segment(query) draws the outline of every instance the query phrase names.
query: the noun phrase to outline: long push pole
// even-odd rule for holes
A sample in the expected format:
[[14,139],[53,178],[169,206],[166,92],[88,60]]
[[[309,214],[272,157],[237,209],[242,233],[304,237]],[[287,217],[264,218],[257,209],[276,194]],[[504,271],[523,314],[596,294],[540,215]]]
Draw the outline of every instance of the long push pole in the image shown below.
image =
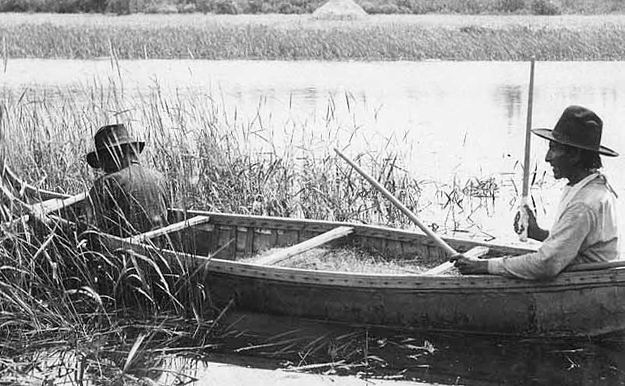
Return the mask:
[[458,254],[458,253],[435,233],[426,226],[417,218],[415,214],[411,211],[376,180],[370,176],[348,157],[339,150],[335,148],[334,151],[367,180],[381,193],[388,199],[407,216],[428,236],[451,257]]
[[519,235],[519,239],[524,242],[527,241],[528,227],[528,217],[527,208],[529,204],[529,184],[531,144],[531,133],[532,121],[533,99],[534,75],[535,61],[532,57],[530,72],[530,79],[528,95],[528,104],[526,124],[524,157],[523,170],[522,193],[519,210],[520,216],[521,233]]

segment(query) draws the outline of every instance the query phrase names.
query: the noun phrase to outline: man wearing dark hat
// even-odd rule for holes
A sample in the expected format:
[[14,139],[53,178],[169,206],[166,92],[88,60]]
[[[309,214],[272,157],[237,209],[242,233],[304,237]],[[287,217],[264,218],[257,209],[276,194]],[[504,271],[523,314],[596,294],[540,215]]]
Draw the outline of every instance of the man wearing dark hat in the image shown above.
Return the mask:
[[[549,141],[549,149],[544,160],[552,165],[555,179],[566,178],[568,182],[564,189],[551,231],[541,229],[537,224],[534,214],[526,206],[529,216],[528,237],[544,242],[537,252],[518,256],[510,256],[485,260],[459,255],[455,265],[464,274],[493,274],[528,279],[542,279],[556,276],[567,266],[581,263],[602,262],[617,259],[619,255],[617,218],[615,201],[616,195],[605,178],[598,170],[602,165],[600,155],[615,157],[619,155],[614,151],[601,145],[602,121],[594,112],[579,106],[569,106],[564,111],[554,129],[534,129],[533,133]],[[520,233],[518,222],[515,220],[515,230]]]
[[164,178],[160,173],[142,166],[139,161],[138,155],[144,149],[145,143],[132,138],[123,124],[115,124],[101,127],[95,135],[95,150],[87,155],[87,161],[90,166],[97,169],[101,169],[105,174],[96,179],[92,188],[89,193],[90,207],[88,214],[89,222],[97,227],[101,231],[122,237],[127,237],[138,234],[166,225],[168,203]]

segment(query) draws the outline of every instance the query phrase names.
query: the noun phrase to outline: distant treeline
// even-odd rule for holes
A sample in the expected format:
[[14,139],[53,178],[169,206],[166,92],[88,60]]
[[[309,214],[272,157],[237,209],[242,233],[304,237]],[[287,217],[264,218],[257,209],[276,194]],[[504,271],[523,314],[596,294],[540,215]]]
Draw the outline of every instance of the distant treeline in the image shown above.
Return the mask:
[[[221,14],[261,14],[266,13],[299,14],[311,13],[327,0],[0,0],[0,12],[39,12],[62,13],[110,13],[119,14],[142,13],[192,13],[197,12]],[[597,14],[620,13],[625,12],[625,2],[620,0],[453,0],[356,0],[369,14],[423,14],[432,13],[447,14],[451,13],[462,14],[529,14],[544,15],[567,14]]]

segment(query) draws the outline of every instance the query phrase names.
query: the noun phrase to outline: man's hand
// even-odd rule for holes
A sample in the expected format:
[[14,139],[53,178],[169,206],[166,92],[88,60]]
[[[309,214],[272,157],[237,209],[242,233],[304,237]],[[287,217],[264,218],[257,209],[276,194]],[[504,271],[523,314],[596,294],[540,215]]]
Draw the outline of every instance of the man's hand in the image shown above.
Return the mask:
[[[526,204],[520,209],[526,211],[528,223],[527,236],[535,240],[542,241],[548,236],[549,232],[539,227],[537,223],[536,217],[533,211]],[[521,218],[521,213],[520,211],[516,213],[514,220],[514,229],[517,234],[521,234],[523,231],[523,225],[520,220]]]
[[460,254],[453,257],[456,260],[454,266],[459,269],[460,273],[464,275],[479,274],[488,274],[488,261],[483,259],[467,256]]
[[535,215],[531,209],[527,205],[523,205],[520,209],[516,214],[514,218],[514,229],[517,234],[521,234],[524,229],[523,225],[521,222],[521,214],[522,216],[521,210],[524,210],[526,212],[528,221],[528,234],[530,233],[530,229],[538,227]]

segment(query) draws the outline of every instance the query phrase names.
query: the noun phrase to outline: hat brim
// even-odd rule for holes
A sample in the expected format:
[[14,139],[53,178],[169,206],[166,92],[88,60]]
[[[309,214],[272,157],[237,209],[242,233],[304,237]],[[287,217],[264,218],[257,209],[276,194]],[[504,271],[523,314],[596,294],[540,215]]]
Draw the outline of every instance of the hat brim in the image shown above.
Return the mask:
[[587,150],[596,152],[602,155],[613,157],[617,157],[619,154],[615,151],[604,146],[600,145],[599,149],[589,147],[557,139],[553,135],[553,130],[545,128],[539,128],[531,130],[534,134],[545,139],[555,142],[569,146]]
[[134,141],[132,142],[127,142],[119,143],[109,146],[97,149],[88,153],[86,157],[87,159],[87,163],[93,168],[98,169],[102,167],[100,159],[111,153],[107,150],[112,147],[120,147],[126,145],[132,146],[136,149],[138,153],[142,152],[145,146],[145,142],[141,141]]

